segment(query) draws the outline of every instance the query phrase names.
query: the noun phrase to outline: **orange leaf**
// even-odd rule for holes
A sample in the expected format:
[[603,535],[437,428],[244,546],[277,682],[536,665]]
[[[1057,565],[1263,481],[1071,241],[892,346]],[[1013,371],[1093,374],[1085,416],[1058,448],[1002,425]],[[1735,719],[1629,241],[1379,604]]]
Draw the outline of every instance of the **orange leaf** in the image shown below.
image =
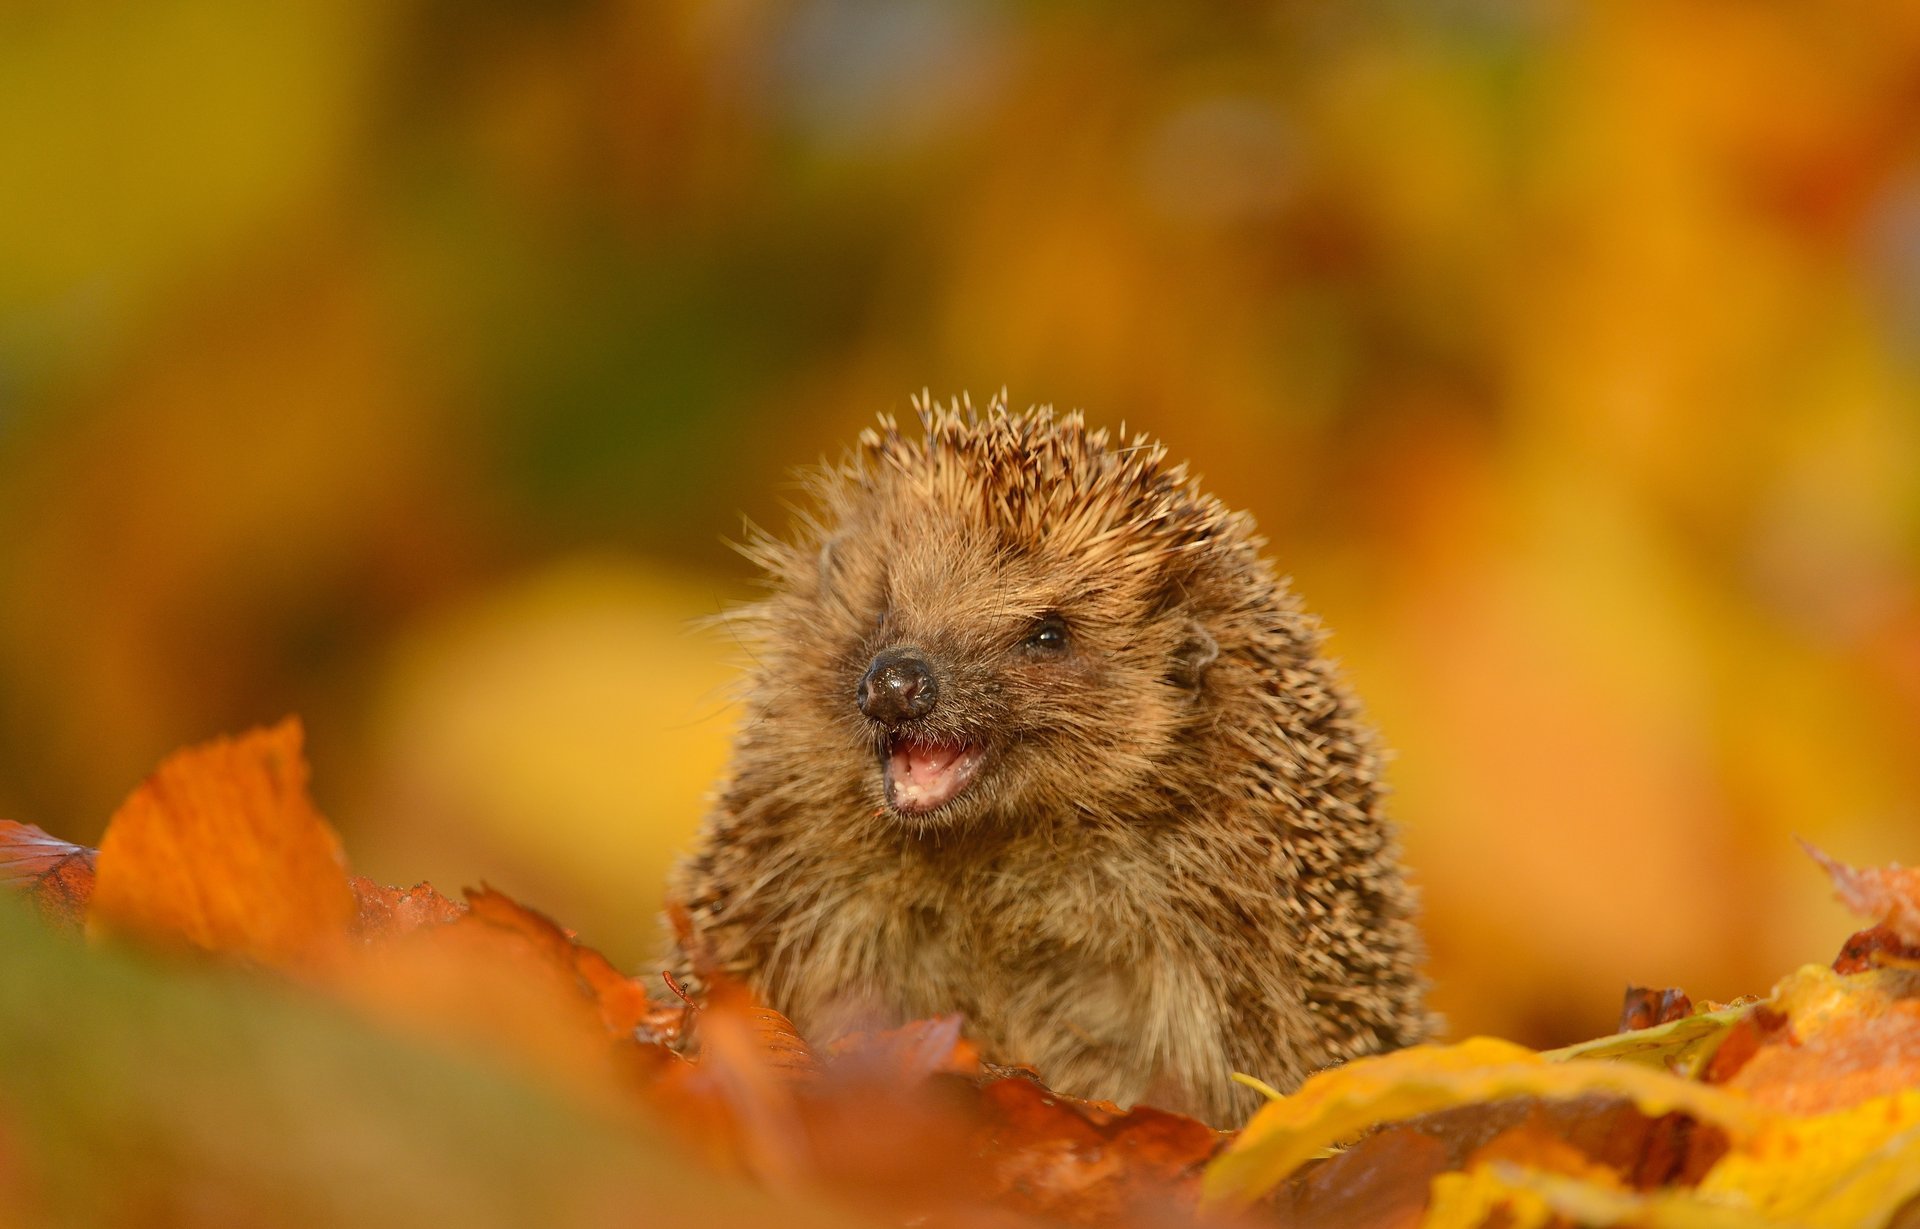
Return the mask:
[[601,999],[576,968],[574,940],[550,920],[493,890],[470,891],[468,908],[451,921],[377,937],[334,971],[331,988],[373,1013],[423,1035],[502,1057],[561,1082],[583,1095],[614,1105],[628,1105],[671,1058],[663,1046],[641,1044],[609,1028]]
[[751,1063],[776,1082],[805,1082],[820,1074],[821,1063],[787,1016],[757,1001],[740,983],[717,979],[709,990],[706,1006],[700,1017],[700,1043],[703,1054],[722,1053],[746,1067],[749,1051],[753,1057]]
[[603,1026],[614,1036],[628,1039],[645,1023],[651,1036],[670,1038],[677,1036],[682,1007],[655,1007],[640,980],[621,974],[603,954],[582,943],[549,918],[492,889],[468,890],[469,907],[475,917],[524,936],[558,969],[564,969],[576,978],[581,988],[596,1004]]
[[813,1152],[802,1118],[798,1090],[815,1086],[821,1068],[812,1051],[784,1015],[760,1004],[739,984],[721,979],[714,985],[696,1019],[700,1061],[674,1070],[656,1086],[655,1097],[664,1115],[676,1122],[713,1165],[749,1173],[778,1190],[795,1191],[814,1162]]
[[678,1039],[686,1009],[683,1004],[659,1005],[653,1001],[640,981],[619,972],[603,954],[583,944],[576,944],[574,952],[575,970],[596,997],[603,1023],[610,1033],[620,1036],[644,1035],[646,1039],[670,1045]]
[[1772,1004],[1788,1024],[1766,1036],[1725,1084],[1759,1105],[1801,1115],[1828,1113],[1920,1086],[1920,998],[1914,998],[1914,975],[1901,970],[1878,970],[1844,976],[1819,966],[1808,966],[1777,985]]
[[363,939],[388,938],[425,927],[453,922],[466,913],[464,906],[446,897],[424,882],[407,889],[381,885],[363,876],[352,875],[350,882],[359,909],[354,930]]
[[205,744],[173,755],[126,800],[111,821],[99,850],[97,883],[88,918],[89,933],[121,933],[239,955],[280,966],[305,965],[340,948],[358,911],[337,837],[309,799],[300,723],[290,718],[275,727]]
[[1025,1078],[1004,1078],[983,1087],[981,1096],[990,1121],[977,1145],[999,1199],[1016,1209],[1077,1224],[1106,1225],[1153,1209],[1184,1220],[1199,1201],[1201,1171],[1227,1138],[1195,1119],[1145,1106],[1123,1111],[1107,1103],[1085,1101],[1055,1093]]
[[84,918],[87,903],[94,890],[96,850],[55,839],[34,825],[0,820],[0,888],[25,892],[49,921],[67,927],[77,927]]
[[1888,925],[1905,943],[1920,944],[1920,868],[1903,868],[1896,864],[1883,868],[1857,869],[1831,857],[1803,839],[1800,844],[1814,860],[1826,870],[1835,887],[1837,896],[1850,910]]

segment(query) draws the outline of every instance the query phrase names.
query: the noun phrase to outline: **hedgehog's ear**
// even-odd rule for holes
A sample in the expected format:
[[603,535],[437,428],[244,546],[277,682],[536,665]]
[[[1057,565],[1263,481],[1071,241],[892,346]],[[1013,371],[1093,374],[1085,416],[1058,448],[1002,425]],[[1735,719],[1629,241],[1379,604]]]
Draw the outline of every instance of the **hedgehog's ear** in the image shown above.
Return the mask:
[[1220,654],[1214,637],[1192,613],[1201,606],[1197,591],[1202,588],[1198,569],[1191,561],[1176,556],[1159,576],[1148,598],[1148,609],[1153,619],[1177,618],[1178,639],[1167,669],[1168,682],[1197,695],[1202,689],[1207,669]]
[[1220,656],[1217,641],[1197,620],[1187,620],[1182,627],[1182,638],[1175,648],[1167,676],[1176,686],[1197,694],[1202,690],[1207,669]]

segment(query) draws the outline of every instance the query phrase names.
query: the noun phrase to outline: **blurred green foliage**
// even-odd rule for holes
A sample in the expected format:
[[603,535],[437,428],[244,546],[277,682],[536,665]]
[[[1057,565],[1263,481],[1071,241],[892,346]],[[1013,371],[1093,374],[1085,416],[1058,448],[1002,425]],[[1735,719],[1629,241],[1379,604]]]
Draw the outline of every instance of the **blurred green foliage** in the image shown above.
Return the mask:
[[637,1122],[588,1111],[528,1073],[519,1078],[479,1054],[451,1055],[443,1042],[395,1038],[309,991],[269,987],[230,971],[164,965],[51,934],[23,903],[8,897],[0,907],[0,1098],[7,1112],[0,1182],[10,1223],[109,1226],[158,1224],[412,1227],[423,1223],[625,1225],[641,1214],[649,1224],[707,1225],[841,1222],[723,1181],[686,1182],[686,1156]]

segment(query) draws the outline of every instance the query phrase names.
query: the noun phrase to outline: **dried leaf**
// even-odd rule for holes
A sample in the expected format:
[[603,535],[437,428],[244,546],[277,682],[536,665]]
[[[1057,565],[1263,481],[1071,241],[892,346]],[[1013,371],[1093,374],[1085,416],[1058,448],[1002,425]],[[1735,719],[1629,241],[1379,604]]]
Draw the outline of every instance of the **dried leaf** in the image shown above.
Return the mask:
[[1747,1205],[1757,1213],[1803,1225],[1835,1229],[1886,1224],[1893,1213],[1920,1194],[1920,1088],[1876,1099],[1833,1113],[1804,1118],[1782,1117],[1772,1120],[1738,1152],[1725,1158],[1700,1184],[1701,1195]]
[[1263,1107],[1205,1177],[1208,1203],[1241,1206],[1257,1199],[1322,1150],[1377,1125],[1449,1107],[1516,1096],[1567,1098],[1599,1093],[1626,1097],[1650,1115],[1680,1110],[1741,1136],[1755,1129],[1762,1115],[1740,1098],[1720,1090],[1637,1065],[1588,1060],[1553,1062],[1523,1047],[1489,1038],[1473,1038],[1451,1046],[1425,1045],[1374,1058],[1361,1059],[1311,1077],[1296,1093]]
[[751,1174],[782,1192],[798,1190],[813,1164],[813,1150],[800,1110],[799,1090],[812,1086],[821,1069],[817,1059],[786,1017],[759,1004],[735,983],[720,982],[695,1020],[700,1062],[672,1070],[654,1091],[655,1100],[714,1166]]
[[1537,1170],[1507,1161],[1496,1161],[1470,1170],[1440,1175],[1432,1184],[1432,1204],[1422,1229],[1475,1229],[1490,1224],[1509,1229],[1539,1229],[1547,1225],[1632,1226],[1645,1229],[1787,1229],[1797,1223],[1764,1218],[1745,1208],[1721,1206],[1687,1191],[1632,1192],[1603,1181]]
[[[1880,1224],[1920,1195],[1920,972],[1897,967],[1914,946],[1886,927],[1849,941],[1862,972],[1846,976],[1813,965],[1783,980],[1766,1003],[1693,1009],[1679,992],[1629,992],[1625,1021],[1649,1026],[1544,1054],[1488,1038],[1403,1051],[1324,1072],[1262,1110],[1235,1142],[1179,1114],[1076,1100],[983,1064],[953,1015],[838,1040],[823,1063],[786,1018],[706,970],[707,998],[656,1007],[641,983],[551,919],[486,888],[457,904],[425,885],[396,890],[344,875],[337,843],[307,798],[296,724],[173,757],[121,808],[101,853],[89,923],[301,968],[312,982],[437,1041],[501,1057],[607,1109],[646,1105],[708,1160],[791,1196],[830,1190],[889,1221],[962,1224],[1012,1211],[1098,1226],[1190,1218],[1198,1204],[1242,1206],[1281,1185],[1272,1210],[1299,1226],[1630,1224],[1687,1228]],[[0,886],[23,887],[71,910],[88,899],[90,852],[21,825],[0,825]],[[1835,880],[1897,913],[1904,873],[1841,870]],[[697,1062],[641,1038],[673,1040],[690,1019]],[[1323,1160],[1327,1148],[1386,1123],[1400,1123]]]
[[1760,1042],[1738,1071],[1725,1080],[1726,1086],[1749,1097],[1755,1104],[1795,1114],[1823,1113],[1920,1086],[1920,974],[1895,968],[1850,975],[1837,974],[1823,966],[1809,965],[1779,983],[1770,1006],[1786,1023]]
[[363,940],[390,937],[423,927],[448,923],[462,916],[466,911],[464,906],[446,897],[425,882],[406,888],[379,885],[363,876],[352,875],[350,881],[358,906],[354,933]]
[[912,1083],[940,1073],[974,1077],[981,1069],[978,1047],[962,1036],[963,1017],[953,1014],[916,1021],[884,1032],[849,1034],[833,1041],[828,1053],[836,1075],[854,1074],[870,1080],[884,1079],[900,1083]]
[[569,970],[578,980],[581,988],[592,997],[606,1031],[614,1037],[630,1038],[644,1026],[649,1036],[671,1039],[679,1033],[680,1007],[658,1007],[651,1001],[642,982],[619,972],[603,954],[584,944],[545,915],[521,905],[501,893],[486,888],[467,891],[468,906],[475,918],[522,935],[558,970]]
[[291,718],[278,726],[208,743],[170,756],[123,804],[110,823],[99,850],[97,883],[87,921],[89,933],[119,933],[241,956],[280,966],[303,966],[340,951],[358,912],[338,839],[309,799],[300,724]]
[[20,891],[32,899],[44,918],[62,928],[79,928],[95,886],[96,850],[55,839],[34,825],[0,820],[0,890]]
[[770,1071],[787,1081],[804,1081],[817,1076],[822,1069],[819,1060],[788,1018],[774,1009],[755,1003],[743,1015],[748,1032]]
[[1711,1060],[1733,1027],[1753,1010],[1754,1004],[1686,1016],[1666,1023],[1608,1036],[1542,1053],[1542,1057],[1556,1061],[1578,1059],[1627,1061],[1692,1077],[1698,1075]]
[[1920,944],[1920,868],[1903,868],[1896,864],[1883,868],[1857,869],[1834,858],[1802,839],[1801,846],[1828,874],[1842,903],[1855,912],[1888,926],[1907,944]]
[[1610,1189],[1624,1189],[1618,1173],[1610,1167],[1596,1162],[1585,1152],[1569,1143],[1547,1127],[1538,1115],[1531,1115],[1521,1125],[1502,1132],[1474,1151],[1462,1168],[1469,1169],[1488,1164],[1505,1163],[1540,1172],[1558,1173]]
[[864,1223],[818,1200],[800,1206],[697,1173],[670,1137],[502,1064],[478,1062],[360,1019],[312,994],[287,994],[282,987],[54,939],[19,908],[0,909],[0,1213],[0,1225],[328,1229],[510,1229],[548,1225],[576,1229],[743,1229],[750,1226],[815,1229]]
[[653,1000],[640,980],[619,972],[605,956],[595,949],[576,942],[573,955],[575,971],[596,997],[602,1021],[610,1034],[623,1037],[637,1037],[664,1045],[678,1042],[686,1012],[682,1004],[662,1005]]
[[1691,998],[1680,988],[1657,990],[1647,987],[1629,986],[1624,995],[1620,1021],[1616,1029],[1617,1033],[1644,1029],[1681,1020],[1695,1013]]
[[1028,1079],[1014,1078],[993,1081],[982,1090],[988,1121],[975,1147],[989,1168],[992,1189],[998,1200],[1016,1209],[1078,1224],[1106,1225],[1129,1214],[1155,1209],[1172,1214],[1190,1213],[1198,1198],[1201,1169],[1217,1154],[1224,1136],[1194,1119],[1145,1106],[1123,1111],[1109,1104],[1083,1101],[1057,1094]]
[[578,971],[574,941],[550,921],[495,891],[470,892],[468,910],[449,923],[406,931],[364,946],[331,972],[325,984],[370,1012],[428,1037],[501,1058],[564,1083],[593,1100],[634,1105],[664,1067],[675,1061],[662,1046],[641,1044],[608,1024],[601,996]]
[[[1447,1169],[1466,1169],[1478,1153],[1501,1136],[1522,1131],[1558,1140],[1619,1177],[1626,1184],[1643,1189],[1670,1184],[1694,1184],[1728,1149],[1725,1132],[1680,1113],[1648,1116],[1623,1097],[1589,1096],[1568,1100],[1506,1099],[1465,1105],[1408,1120],[1403,1127],[1430,1136],[1443,1146]],[[1369,1135],[1342,1151],[1331,1165],[1372,1148],[1384,1130]]]
[[1446,1145],[1432,1135],[1407,1126],[1382,1129],[1350,1149],[1320,1163],[1309,1165],[1282,1186],[1272,1201],[1276,1220],[1292,1229],[1348,1229],[1354,1225],[1374,1229],[1408,1229],[1420,1223],[1428,1207],[1430,1182],[1453,1165]]
[[1891,927],[1881,924],[1854,933],[1844,943],[1832,966],[1837,973],[1856,973],[1879,967],[1920,968],[1920,943],[1905,942]]

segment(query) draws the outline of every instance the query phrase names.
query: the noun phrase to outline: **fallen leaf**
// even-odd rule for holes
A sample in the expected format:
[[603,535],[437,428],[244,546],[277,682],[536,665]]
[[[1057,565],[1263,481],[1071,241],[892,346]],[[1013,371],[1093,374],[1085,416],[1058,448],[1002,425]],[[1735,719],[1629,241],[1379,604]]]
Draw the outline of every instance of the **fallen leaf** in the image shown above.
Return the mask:
[[1346,1229],[1361,1225],[1369,1229],[1407,1229],[1420,1224],[1428,1208],[1430,1182],[1453,1165],[1446,1145],[1432,1135],[1410,1127],[1390,1127],[1377,1132],[1357,1146],[1324,1161],[1307,1166],[1279,1189],[1272,1202],[1276,1220],[1292,1229]]
[[1616,1031],[1621,1033],[1648,1028],[1681,1020],[1693,1014],[1693,1006],[1690,996],[1678,988],[1655,990],[1649,987],[1629,986],[1624,995],[1621,1015]]
[[87,905],[95,886],[96,850],[56,839],[34,825],[0,820],[0,889],[22,892],[32,900],[44,918],[61,928],[76,929],[84,922]]
[[1189,1215],[1198,1201],[1200,1177],[1205,1166],[1218,1152],[1225,1136],[1195,1119],[1145,1106],[1123,1111],[1112,1105],[1062,1096],[1027,1078],[993,1080],[981,1090],[987,1122],[975,1144],[998,1201],[1017,1210],[1080,1224],[1105,1225],[1131,1214]]
[[1470,1170],[1439,1175],[1432,1184],[1432,1204],[1422,1229],[1475,1229],[1494,1224],[1507,1229],[1538,1229],[1554,1225],[1643,1226],[1647,1229],[1794,1229],[1796,1222],[1763,1218],[1747,1208],[1721,1206],[1688,1190],[1628,1191],[1608,1183],[1533,1169],[1507,1161],[1496,1161]]
[[1761,1048],[1788,1034],[1787,1018],[1764,1001],[1753,1006],[1744,1017],[1736,1021],[1699,1074],[1702,1081],[1711,1084],[1724,1084],[1735,1077]]
[[911,1022],[893,1030],[844,1036],[833,1043],[819,1078],[781,1082],[773,1091],[791,1101],[804,1125],[810,1182],[857,1202],[887,1223],[953,1222],[955,1209],[981,1204],[995,1195],[973,1141],[987,1110],[978,1082],[966,1072],[974,1048],[959,1037],[959,1017],[949,1016]]
[[465,913],[465,906],[444,896],[426,882],[404,888],[380,885],[363,876],[354,875],[349,878],[359,908],[353,930],[363,941],[389,937],[424,927],[452,922]]
[[799,1090],[811,1086],[822,1069],[816,1057],[786,1017],[758,1003],[736,983],[723,981],[713,986],[694,1023],[699,1062],[670,1070],[654,1091],[655,1102],[715,1167],[749,1174],[783,1192],[799,1191],[813,1166],[814,1154],[801,1113]]
[[605,956],[538,911],[529,908],[492,889],[483,888],[466,892],[470,917],[521,937],[548,962],[556,976],[573,975],[576,990],[590,1000],[608,1037],[622,1043],[633,1042],[645,1031],[644,1047],[656,1051],[678,1036],[682,1008],[654,1005],[639,979],[620,973]]
[[0,1226],[295,1227],[302,1229],[511,1229],[548,1225],[573,1229],[736,1229],[774,1225],[787,1229],[872,1225],[821,1199],[798,1205],[700,1171],[668,1135],[501,1063],[486,1063],[362,1019],[313,993],[290,994],[267,980],[146,958],[141,952],[57,941],[22,909],[0,915]]
[[1920,967],[1920,943],[1905,942],[1891,927],[1881,924],[1854,933],[1844,943],[1832,966],[1837,973],[1856,973],[1879,967]]
[[1493,1164],[1511,1164],[1539,1172],[1557,1173],[1610,1189],[1625,1189],[1618,1174],[1613,1168],[1597,1162],[1544,1125],[1537,1115],[1530,1115],[1526,1121],[1497,1135],[1471,1153],[1463,1167],[1467,1169]]
[[660,1071],[677,1060],[661,1045],[643,1044],[608,1024],[601,994],[578,972],[576,943],[554,923],[495,891],[469,892],[469,908],[447,923],[402,932],[365,945],[331,970],[320,983],[368,1012],[420,1035],[499,1058],[568,1085],[587,1098],[617,1107],[638,1106]]
[[595,995],[603,1024],[610,1034],[672,1045],[678,1043],[685,1018],[684,1005],[655,1003],[639,979],[623,974],[598,950],[576,942],[573,957],[575,971]]
[[1767,1124],[1740,1151],[1725,1158],[1700,1184],[1702,1196],[1746,1204],[1754,1213],[1820,1229],[1886,1225],[1895,1212],[1920,1195],[1920,1088],[1910,1090],[1813,1117],[1778,1117]]
[[1258,1199],[1317,1153],[1372,1127],[1445,1108],[1510,1097],[1570,1098],[1599,1093],[1626,1098],[1651,1115],[1680,1110],[1739,1136],[1753,1131],[1762,1116],[1737,1095],[1634,1064],[1591,1060],[1553,1062],[1524,1047],[1490,1038],[1472,1038],[1454,1045],[1422,1045],[1378,1057],[1359,1059],[1311,1077],[1297,1092],[1261,1108],[1226,1153],[1213,1163],[1206,1174],[1205,1193],[1210,1205],[1241,1206]]
[[677,1039],[682,1013],[680,1006],[658,1006],[651,1000],[642,982],[619,972],[602,953],[583,943],[548,917],[488,888],[466,892],[470,913],[488,924],[519,933],[558,970],[569,970],[594,1001],[605,1029],[614,1037],[631,1038],[643,1028],[649,1040],[671,1041]]
[[1858,869],[1831,857],[1807,841],[1800,840],[1802,847],[1827,872],[1835,887],[1838,898],[1850,909],[1889,927],[1907,944],[1920,944],[1920,868],[1904,868],[1896,864],[1883,868]]
[[1472,1103],[1420,1116],[1373,1132],[1329,1158],[1307,1163],[1276,1190],[1269,1205],[1287,1225],[1375,1225],[1373,1207],[1391,1208],[1387,1223],[1405,1223],[1411,1205],[1415,1221],[1427,1202],[1429,1180],[1441,1172],[1465,1170],[1486,1159],[1498,1140],[1528,1136],[1551,1142],[1563,1158],[1580,1157],[1596,1170],[1614,1174],[1614,1185],[1643,1189],[1696,1183],[1728,1149],[1724,1132],[1679,1113],[1649,1117],[1626,1099],[1592,1096],[1552,1101],[1517,1098]]
[[1542,1057],[1556,1061],[1576,1059],[1627,1061],[1692,1077],[1703,1071],[1735,1025],[1749,1014],[1754,1004],[1686,1016],[1669,1022],[1603,1037],[1542,1053]]
[[1780,982],[1769,1008],[1783,1017],[1786,1025],[1763,1038],[1737,1072],[1724,1080],[1726,1088],[1742,1093],[1757,1105],[1800,1115],[1830,1112],[1920,1085],[1920,973],[1889,968],[1844,976],[1820,965],[1809,965]]
[[[23,825],[0,824],[0,881],[69,916],[86,907],[90,929],[139,934],[300,969],[307,982],[430,1041],[535,1075],[616,1122],[647,1111],[716,1170],[749,1176],[784,1198],[833,1197],[889,1223],[1006,1225],[1009,1213],[1100,1227],[1187,1223],[1202,1205],[1217,1214],[1272,1194],[1269,1212],[1296,1226],[1644,1224],[1684,1229],[1881,1224],[1920,1197],[1920,969],[1907,968],[1917,949],[1890,924],[1854,936],[1839,962],[1851,975],[1812,965],[1782,980],[1766,1002],[1694,1005],[1680,991],[1628,991],[1621,1033],[1542,1054],[1489,1038],[1406,1050],[1322,1072],[1261,1110],[1236,1140],[1181,1115],[1060,1096],[1030,1073],[983,1063],[954,1015],[838,1039],[821,1055],[780,1015],[695,960],[697,998],[661,999],[553,919],[484,887],[457,904],[425,884],[396,889],[345,875],[338,844],[308,798],[294,723],[175,755],[121,807],[99,857]],[[1835,881],[1897,918],[1907,872],[1842,869]]]
[[205,744],[170,756],[123,804],[110,822],[99,850],[96,885],[87,920],[89,934],[127,934],[152,941],[183,944],[281,966],[304,966],[341,950],[358,911],[338,839],[309,798],[300,724],[291,718],[277,726]]
[[909,1083],[940,1073],[967,1076],[979,1075],[981,1068],[978,1047],[962,1036],[963,1019],[958,1013],[914,1021],[890,1031],[849,1034],[835,1040],[829,1048],[829,1058],[837,1075],[857,1074],[861,1078]]

